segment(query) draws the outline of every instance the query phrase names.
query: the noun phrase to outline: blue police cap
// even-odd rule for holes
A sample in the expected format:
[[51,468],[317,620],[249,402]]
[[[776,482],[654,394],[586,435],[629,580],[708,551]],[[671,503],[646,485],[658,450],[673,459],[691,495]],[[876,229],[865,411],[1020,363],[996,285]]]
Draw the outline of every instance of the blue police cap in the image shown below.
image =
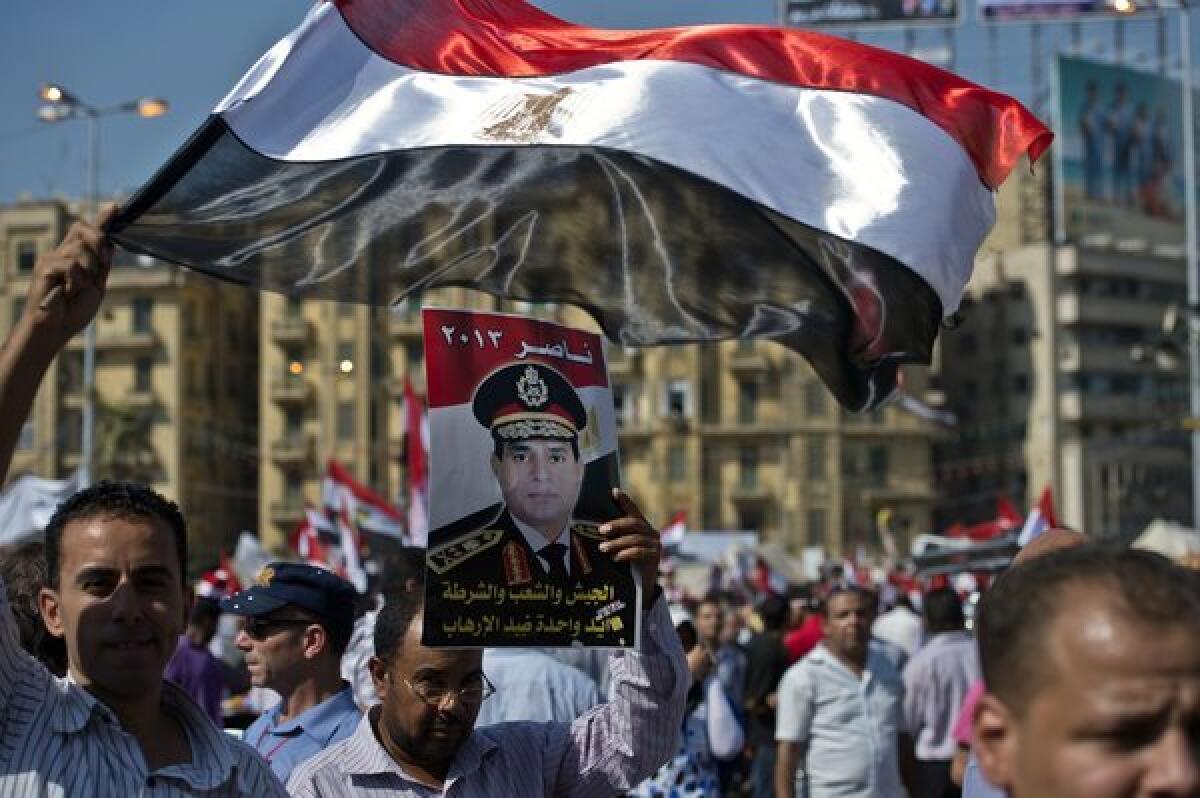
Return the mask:
[[246,616],[262,616],[290,604],[308,611],[338,627],[349,627],[353,625],[354,607],[356,592],[352,585],[327,569],[307,564],[283,562],[276,562],[264,567],[256,579],[256,584],[221,601],[221,608],[226,612]]

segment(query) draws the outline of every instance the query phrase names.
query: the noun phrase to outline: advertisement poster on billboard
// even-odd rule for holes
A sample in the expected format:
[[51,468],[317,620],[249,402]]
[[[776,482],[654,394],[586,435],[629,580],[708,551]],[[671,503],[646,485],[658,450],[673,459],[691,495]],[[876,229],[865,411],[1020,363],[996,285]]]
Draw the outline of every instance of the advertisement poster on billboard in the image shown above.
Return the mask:
[[[978,19],[987,22],[994,22],[1044,20],[1067,20],[1078,17],[1113,16],[1130,17],[1134,8],[1127,1],[1118,7],[1121,0],[978,0]],[[1152,9],[1138,7],[1135,14],[1139,17],[1158,13]]]
[[430,463],[430,526],[425,587],[426,608],[423,643],[437,647],[526,646],[634,647],[640,632],[640,592],[629,566],[600,551],[599,525],[620,515],[611,492],[619,484],[616,422],[602,339],[593,333],[522,316],[457,310],[425,309],[423,315],[429,411]]
[[924,24],[941,25],[951,25],[959,23],[960,0],[786,0],[783,7],[785,25],[796,27],[876,25],[900,25],[907,26]]
[[1183,133],[1179,82],[1150,73],[1070,56],[1059,56],[1057,69],[1055,158],[1059,236],[1067,240],[1112,245],[1135,244],[1152,250],[1182,252],[1184,241],[1185,184],[1182,151]]

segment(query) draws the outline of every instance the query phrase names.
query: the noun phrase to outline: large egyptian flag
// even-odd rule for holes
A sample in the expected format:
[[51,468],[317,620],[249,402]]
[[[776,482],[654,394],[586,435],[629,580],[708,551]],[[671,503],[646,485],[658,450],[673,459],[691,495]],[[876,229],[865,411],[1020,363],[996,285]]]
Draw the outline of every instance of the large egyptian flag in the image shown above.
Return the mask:
[[1015,100],[908,57],[823,35],[768,27],[724,25],[637,31],[594,30],[564,22],[517,0],[340,0],[318,4],[300,26],[259,60],[189,141],[130,203],[112,228],[121,245],[236,282],[295,295],[385,304],[435,286],[465,285],[513,298],[577,303],[590,311],[610,337],[627,345],[771,336],[805,355],[844,405],[856,409],[872,408],[894,391],[898,363],[927,360],[941,320],[956,310],[978,247],[994,222],[994,191],[1023,156],[1038,157],[1049,144],[1051,133]]

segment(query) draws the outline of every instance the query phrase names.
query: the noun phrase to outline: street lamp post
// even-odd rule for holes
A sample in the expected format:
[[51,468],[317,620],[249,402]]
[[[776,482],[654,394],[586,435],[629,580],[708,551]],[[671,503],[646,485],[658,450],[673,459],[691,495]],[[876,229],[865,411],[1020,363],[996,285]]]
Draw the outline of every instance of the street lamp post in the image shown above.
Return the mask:
[[[169,107],[167,101],[160,98],[142,98],[107,107],[98,107],[85,102],[58,85],[46,84],[40,88],[40,97],[45,103],[38,111],[38,118],[50,123],[76,118],[85,118],[88,126],[88,174],[87,215],[91,220],[96,218],[99,200],[99,165],[100,161],[99,126],[100,117],[125,113],[136,114],[146,119],[164,115]],[[83,390],[80,476],[83,487],[91,484],[94,454],[96,405],[95,372],[97,339],[95,320],[86,329],[83,368]]]
[[[1187,299],[1189,308],[1200,306],[1200,277],[1197,273],[1197,224],[1194,135],[1193,84],[1191,59],[1190,4],[1185,0],[1180,0],[1179,23],[1182,74],[1181,78],[1185,183],[1185,249],[1187,276]],[[1200,321],[1193,312],[1187,315],[1189,375],[1189,409],[1191,419],[1200,418]],[[1193,428],[1191,432],[1192,454],[1192,484],[1193,528],[1200,529],[1200,429]]]

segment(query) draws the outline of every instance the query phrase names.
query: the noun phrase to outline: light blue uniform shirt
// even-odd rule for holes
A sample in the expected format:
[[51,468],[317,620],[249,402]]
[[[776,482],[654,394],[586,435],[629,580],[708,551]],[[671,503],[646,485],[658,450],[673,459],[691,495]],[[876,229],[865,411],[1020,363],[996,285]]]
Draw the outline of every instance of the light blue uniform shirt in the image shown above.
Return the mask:
[[342,690],[286,723],[278,724],[285,701],[261,715],[245,732],[243,741],[254,747],[266,760],[280,782],[285,784],[293,769],[331,744],[343,740],[354,733],[362,714],[355,702],[352,688],[347,684]]
[[596,684],[582,670],[561,663],[539,650],[491,648],[485,650],[483,661],[484,674],[497,689],[497,693],[482,704],[476,723],[476,728],[511,721],[550,721],[570,723],[600,702]]

